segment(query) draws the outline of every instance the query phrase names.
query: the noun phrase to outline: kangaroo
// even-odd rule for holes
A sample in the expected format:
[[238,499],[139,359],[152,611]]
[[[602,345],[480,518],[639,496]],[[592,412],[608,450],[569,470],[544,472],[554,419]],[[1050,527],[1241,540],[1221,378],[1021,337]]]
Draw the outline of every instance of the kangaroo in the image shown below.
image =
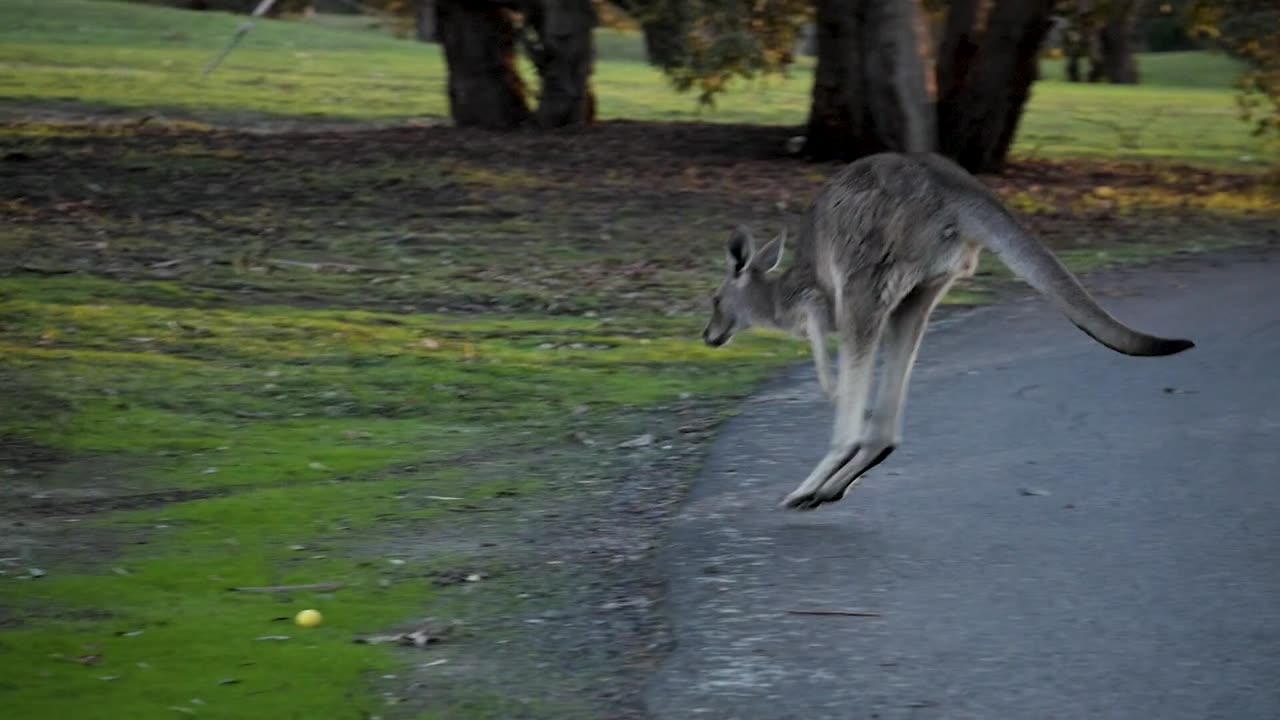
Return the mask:
[[835,398],[825,338],[833,329],[834,318],[831,304],[826,295],[814,285],[794,282],[800,275],[787,275],[789,282],[784,284],[770,274],[780,266],[786,241],[786,231],[758,250],[749,229],[739,225],[729,240],[727,276],[712,298],[713,315],[702,334],[707,345],[718,347],[727,344],[735,333],[753,326],[775,329],[810,341],[820,386],[830,400]]
[[[770,327],[809,337],[820,381],[837,406],[829,451],[782,503],[785,508],[806,510],[839,501],[864,474],[885,460],[902,441],[902,412],[910,376],[930,314],[956,280],[974,274],[981,249],[987,248],[1017,275],[1050,300],[1075,325],[1104,347],[1129,356],[1169,356],[1196,346],[1191,340],[1155,337],[1129,328],[1102,308],[1057,257],[1027,231],[989,188],[949,159],[930,153],[879,153],[848,164],[827,181],[807,211],[795,245],[795,259],[787,269],[779,271],[787,239],[785,233],[758,248],[746,228],[735,229],[727,245],[727,275],[712,297],[711,316],[703,332],[703,341],[714,348],[728,343],[734,334],[755,326]],[[833,329],[838,336],[838,378],[830,378],[823,337]],[[874,398],[870,397],[874,364],[878,353],[883,353],[883,373]]]

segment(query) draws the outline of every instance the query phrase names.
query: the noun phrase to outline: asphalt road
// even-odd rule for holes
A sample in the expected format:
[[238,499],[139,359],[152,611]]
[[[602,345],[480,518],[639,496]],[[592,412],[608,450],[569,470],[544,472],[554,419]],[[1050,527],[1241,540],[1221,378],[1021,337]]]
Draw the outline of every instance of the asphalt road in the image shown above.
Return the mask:
[[[831,420],[810,369],[800,369],[753,400],[726,426],[668,539],[669,598],[676,648],[647,691],[649,710],[658,719],[979,719],[1274,720],[1280,717],[1280,256],[1248,253],[1218,264],[1129,273],[1087,283],[1119,318],[1149,333],[1194,339],[1199,347],[1170,358],[1128,358],[1096,345],[1036,296],[933,325],[924,342],[909,397],[904,444],[842,501],[805,514],[776,506],[824,453]],[[879,617],[797,615],[788,610],[869,610]]]

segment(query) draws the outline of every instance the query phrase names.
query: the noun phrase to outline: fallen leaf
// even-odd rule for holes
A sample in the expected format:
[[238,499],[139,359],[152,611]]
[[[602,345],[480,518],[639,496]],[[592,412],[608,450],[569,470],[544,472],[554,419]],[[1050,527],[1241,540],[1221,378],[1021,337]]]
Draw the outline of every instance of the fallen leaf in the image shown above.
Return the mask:
[[441,640],[423,629],[420,629],[407,634],[402,637],[402,644],[407,644],[416,647],[423,647]]
[[377,635],[358,637],[352,641],[358,644],[386,644],[391,643],[420,648],[443,642],[445,636],[454,629],[455,624],[451,624],[438,631],[427,625],[406,633]]
[[651,434],[647,433],[618,444],[618,448],[636,448],[645,447],[653,444],[655,437]]

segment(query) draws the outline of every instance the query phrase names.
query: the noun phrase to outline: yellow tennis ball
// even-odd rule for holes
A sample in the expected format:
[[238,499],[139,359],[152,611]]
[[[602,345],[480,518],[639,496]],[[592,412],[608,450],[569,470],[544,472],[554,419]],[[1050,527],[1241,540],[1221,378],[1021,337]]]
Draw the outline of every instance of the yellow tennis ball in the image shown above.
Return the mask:
[[319,626],[323,622],[323,617],[319,611],[312,609],[306,609],[298,613],[295,618],[296,625],[306,628],[311,628]]

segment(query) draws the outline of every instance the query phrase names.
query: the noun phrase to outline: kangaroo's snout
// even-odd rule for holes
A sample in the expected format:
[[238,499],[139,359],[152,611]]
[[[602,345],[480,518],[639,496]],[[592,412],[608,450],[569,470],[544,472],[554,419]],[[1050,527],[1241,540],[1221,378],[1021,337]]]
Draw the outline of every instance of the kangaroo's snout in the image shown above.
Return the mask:
[[719,347],[724,345],[728,339],[729,333],[725,332],[713,335],[711,328],[708,326],[702,331],[702,337],[705,344],[711,347]]

